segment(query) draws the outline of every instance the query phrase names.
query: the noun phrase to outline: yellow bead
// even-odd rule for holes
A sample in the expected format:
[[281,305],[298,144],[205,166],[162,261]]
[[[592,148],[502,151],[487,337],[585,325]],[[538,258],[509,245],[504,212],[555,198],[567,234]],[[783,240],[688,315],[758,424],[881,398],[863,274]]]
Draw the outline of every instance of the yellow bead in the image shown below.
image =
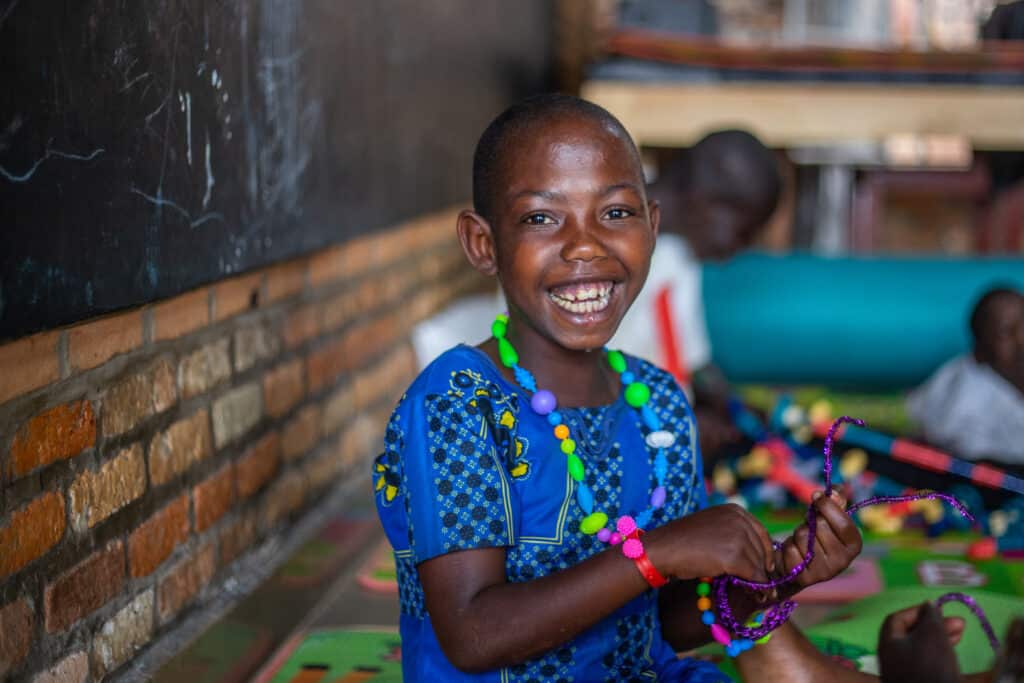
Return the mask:
[[574,440],[566,438],[561,443],[561,449],[564,454],[569,455],[573,454],[575,452],[576,444]]
[[561,440],[566,439],[569,435],[569,428],[563,424],[558,424],[554,429],[554,433],[556,437]]
[[711,600],[706,597],[702,597],[697,600],[697,606],[700,611],[708,611],[711,607]]

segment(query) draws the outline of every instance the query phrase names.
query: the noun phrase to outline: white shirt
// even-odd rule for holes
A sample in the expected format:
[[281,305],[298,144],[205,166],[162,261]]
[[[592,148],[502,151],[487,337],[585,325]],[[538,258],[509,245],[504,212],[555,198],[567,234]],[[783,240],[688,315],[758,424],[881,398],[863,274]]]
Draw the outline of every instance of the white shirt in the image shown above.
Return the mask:
[[659,292],[668,287],[670,292],[670,306],[676,337],[682,348],[677,350],[690,374],[711,362],[711,347],[707,332],[702,294],[702,266],[683,237],[673,234],[663,234],[658,238],[647,280],[641,292],[621,323],[609,346],[640,357],[661,367],[667,365],[665,351],[661,346],[657,325],[656,302]]
[[977,362],[971,353],[948,361],[908,397],[907,408],[910,415],[921,427],[927,440],[936,445],[947,449],[955,456],[971,460],[988,458],[1008,464],[1024,464],[1024,394],[988,366]]

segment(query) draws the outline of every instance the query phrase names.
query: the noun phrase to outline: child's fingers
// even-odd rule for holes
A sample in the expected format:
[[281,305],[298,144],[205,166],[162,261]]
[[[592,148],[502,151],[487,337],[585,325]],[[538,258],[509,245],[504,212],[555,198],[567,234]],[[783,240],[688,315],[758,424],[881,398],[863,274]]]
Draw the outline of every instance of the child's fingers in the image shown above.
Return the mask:
[[897,638],[905,637],[917,621],[919,612],[922,605],[915,605],[890,614],[884,621],[881,631],[884,637]]
[[765,527],[751,514],[747,513],[751,528],[753,530],[758,547],[761,552],[762,564],[768,573],[774,570],[774,551],[771,539]]
[[814,504],[819,516],[819,529],[822,521],[826,522],[839,541],[844,545],[855,547],[859,553],[861,542],[861,536],[852,518],[844,510],[845,505],[841,505],[836,500],[822,496],[816,500]]
[[944,618],[943,623],[946,633],[949,639],[950,644],[954,646],[959,643],[964,632],[966,623],[964,619],[960,617],[953,616]]

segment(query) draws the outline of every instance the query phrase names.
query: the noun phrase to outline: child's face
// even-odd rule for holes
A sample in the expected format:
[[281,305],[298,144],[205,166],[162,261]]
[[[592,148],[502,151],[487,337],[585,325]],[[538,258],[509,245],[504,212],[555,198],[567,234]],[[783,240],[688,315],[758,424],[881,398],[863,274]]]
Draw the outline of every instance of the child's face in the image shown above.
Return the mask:
[[496,198],[492,232],[495,240],[497,273],[514,320],[519,322],[517,334],[537,334],[567,349],[584,350],[600,348],[611,338],[646,278],[657,233],[657,208],[647,202],[641,170],[627,143],[593,121],[577,117],[540,125],[520,138],[508,154],[501,188]]

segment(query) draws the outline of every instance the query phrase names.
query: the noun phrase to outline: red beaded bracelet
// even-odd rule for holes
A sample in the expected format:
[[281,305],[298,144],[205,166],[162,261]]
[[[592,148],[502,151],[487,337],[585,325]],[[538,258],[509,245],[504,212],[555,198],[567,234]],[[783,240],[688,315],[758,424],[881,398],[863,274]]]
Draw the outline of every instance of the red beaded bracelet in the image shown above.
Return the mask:
[[634,562],[643,577],[651,587],[657,589],[669,582],[650,561],[639,538],[645,532],[636,525],[635,520],[629,516],[622,516],[617,521],[617,530],[621,537],[623,554]]

